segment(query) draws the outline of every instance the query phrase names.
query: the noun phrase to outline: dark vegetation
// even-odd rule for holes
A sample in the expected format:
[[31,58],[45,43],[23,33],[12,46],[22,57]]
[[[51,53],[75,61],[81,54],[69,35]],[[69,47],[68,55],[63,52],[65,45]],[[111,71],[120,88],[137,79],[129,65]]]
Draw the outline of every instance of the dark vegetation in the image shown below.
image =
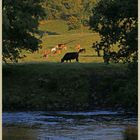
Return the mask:
[[[117,0],[110,0],[106,1],[104,0],[100,0],[93,9],[93,14],[90,18],[90,25],[93,30],[99,32],[101,39],[100,41],[93,44],[94,49],[95,47],[99,56],[99,50],[103,50],[104,52],[104,59],[106,63],[109,63],[110,59],[113,59],[114,61],[119,60],[116,62],[119,62],[120,58],[124,62],[132,62],[136,61],[137,63],[138,39],[138,1],[136,0],[123,0],[125,1]],[[117,50],[119,51],[113,51],[114,45],[114,44],[118,44],[119,49]]]
[[63,64],[59,63],[46,63],[37,64],[31,64],[3,65],[3,111],[32,110],[72,110],[76,111],[89,110],[108,108],[113,110],[119,109],[132,111],[137,112],[137,84],[135,79],[137,75],[133,75],[134,80],[130,79],[129,75],[130,73],[127,69],[127,65],[120,64],[114,65],[109,65],[94,63],[89,63],[84,64],[78,63],[68,63]]
[[40,34],[38,30],[39,20],[44,19],[42,18],[46,15],[45,14],[43,7],[41,5],[42,0],[32,0],[34,1],[28,0],[23,0],[22,2],[18,0],[10,1],[12,0],[3,0],[2,5],[3,19],[2,28],[3,28],[2,39],[3,47],[2,52],[3,60],[5,63],[8,59],[9,60],[13,62],[18,62],[18,59],[25,57],[25,56],[21,54],[22,50],[31,51],[31,52],[36,51],[39,47],[41,41],[37,36]]

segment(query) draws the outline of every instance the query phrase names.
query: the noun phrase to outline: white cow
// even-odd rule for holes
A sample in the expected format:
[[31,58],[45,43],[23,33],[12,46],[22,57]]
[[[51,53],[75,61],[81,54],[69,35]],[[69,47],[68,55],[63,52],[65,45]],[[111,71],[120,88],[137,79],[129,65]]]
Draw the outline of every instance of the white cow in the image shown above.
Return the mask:
[[56,52],[57,48],[56,50],[56,47],[55,47],[51,49],[51,52]]

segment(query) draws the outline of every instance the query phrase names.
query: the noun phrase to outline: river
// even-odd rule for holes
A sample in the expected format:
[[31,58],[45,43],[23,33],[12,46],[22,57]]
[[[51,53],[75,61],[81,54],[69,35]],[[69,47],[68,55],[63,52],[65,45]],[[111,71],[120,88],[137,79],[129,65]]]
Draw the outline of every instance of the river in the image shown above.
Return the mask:
[[136,115],[128,114],[122,113],[124,112],[101,111],[95,110],[97,111],[87,112],[70,112],[66,111],[50,112],[37,111],[35,112],[3,112],[2,118],[3,122],[3,140],[123,140],[123,131],[129,126],[137,126],[137,119]]

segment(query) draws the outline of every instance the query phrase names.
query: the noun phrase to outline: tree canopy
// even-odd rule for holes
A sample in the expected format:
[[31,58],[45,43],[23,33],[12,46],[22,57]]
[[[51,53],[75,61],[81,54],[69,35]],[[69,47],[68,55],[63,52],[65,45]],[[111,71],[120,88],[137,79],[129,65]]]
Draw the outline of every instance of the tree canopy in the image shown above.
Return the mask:
[[3,17],[3,21],[2,25],[3,29],[3,34],[2,38],[3,42],[3,47],[2,51],[3,59],[6,63],[7,59],[9,59],[12,61],[17,62],[19,58],[23,57],[22,55],[21,57],[21,52],[23,49],[31,51],[34,51],[38,49],[40,41],[37,37],[38,34],[39,36],[38,25],[38,21],[45,16],[44,9],[43,11],[42,4],[43,0],[23,0],[21,1],[17,0],[11,1],[13,0],[3,0],[2,7]]
[[[45,8],[46,14],[47,15],[46,19],[59,19],[68,20],[68,23],[69,29],[75,29],[79,27],[79,24],[87,25],[89,21],[89,16],[91,15],[93,6],[97,1],[98,0],[56,0],[48,0],[44,2],[43,7]],[[75,21],[77,22],[72,22]]]
[[[101,37],[101,41],[96,44],[101,46],[101,50],[104,50],[105,55],[108,55],[109,57],[119,61],[120,59],[124,59],[122,61],[128,62],[137,61],[138,40],[138,1],[136,0],[106,0],[100,0],[93,9],[93,14],[90,18],[90,24],[91,28],[99,33]],[[110,51],[114,44],[118,44],[119,50],[112,55],[111,56],[112,52]],[[109,58],[108,61],[110,60]]]

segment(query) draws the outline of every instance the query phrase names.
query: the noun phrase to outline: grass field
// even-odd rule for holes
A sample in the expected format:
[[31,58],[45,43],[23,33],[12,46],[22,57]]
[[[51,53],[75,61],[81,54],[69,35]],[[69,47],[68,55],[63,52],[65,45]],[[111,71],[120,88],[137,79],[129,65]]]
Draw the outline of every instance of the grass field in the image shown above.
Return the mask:
[[[66,22],[61,20],[54,20],[50,21],[44,21],[44,22],[40,24],[39,29],[40,29],[45,32],[47,32],[43,35],[42,40],[42,45],[41,43],[42,49],[39,50],[39,52],[29,53],[31,52],[23,52],[25,53],[27,57],[19,61],[22,62],[59,62],[66,52],[73,52],[77,51],[74,47],[78,44],[80,44],[81,48],[85,48],[86,49],[86,53],[81,53],[79,59],[79,61],[84,63],[87,62],[87,63],[94,62],[103,62],[103,61],[102,57],[97,57],[97,55],[95,51],[91,46],[92,46],[93,42],[100,40],[99,34],[97,33],[93,33],[90,29],[89,31],[89,27],[83,27],[83,28],[82,32],[81,29],[68,31],[68,28]],[[48,50],[54,47],[58,44],[68,43],[65,45],[67,46],[67,50],[64,50],[60,53],[62,54],[49,55],[49,57],[47,59],[42,57],[44,53],[45,50]]]
[[44,23],[40,23],[39,29],[44,30],[42,31],[47,31],[49,35],[57,35],[68,34],[66,35],[70,34],[74,34],[81,33],[83,32],[84,33],[92,33],[92,31],[88,29],[90,28],[88,27],[83,27],[81,31],[81,29],[72,30],[68,30],[68,27],[66,21],[62,20],[50,20],[46,21],[41,21]]

